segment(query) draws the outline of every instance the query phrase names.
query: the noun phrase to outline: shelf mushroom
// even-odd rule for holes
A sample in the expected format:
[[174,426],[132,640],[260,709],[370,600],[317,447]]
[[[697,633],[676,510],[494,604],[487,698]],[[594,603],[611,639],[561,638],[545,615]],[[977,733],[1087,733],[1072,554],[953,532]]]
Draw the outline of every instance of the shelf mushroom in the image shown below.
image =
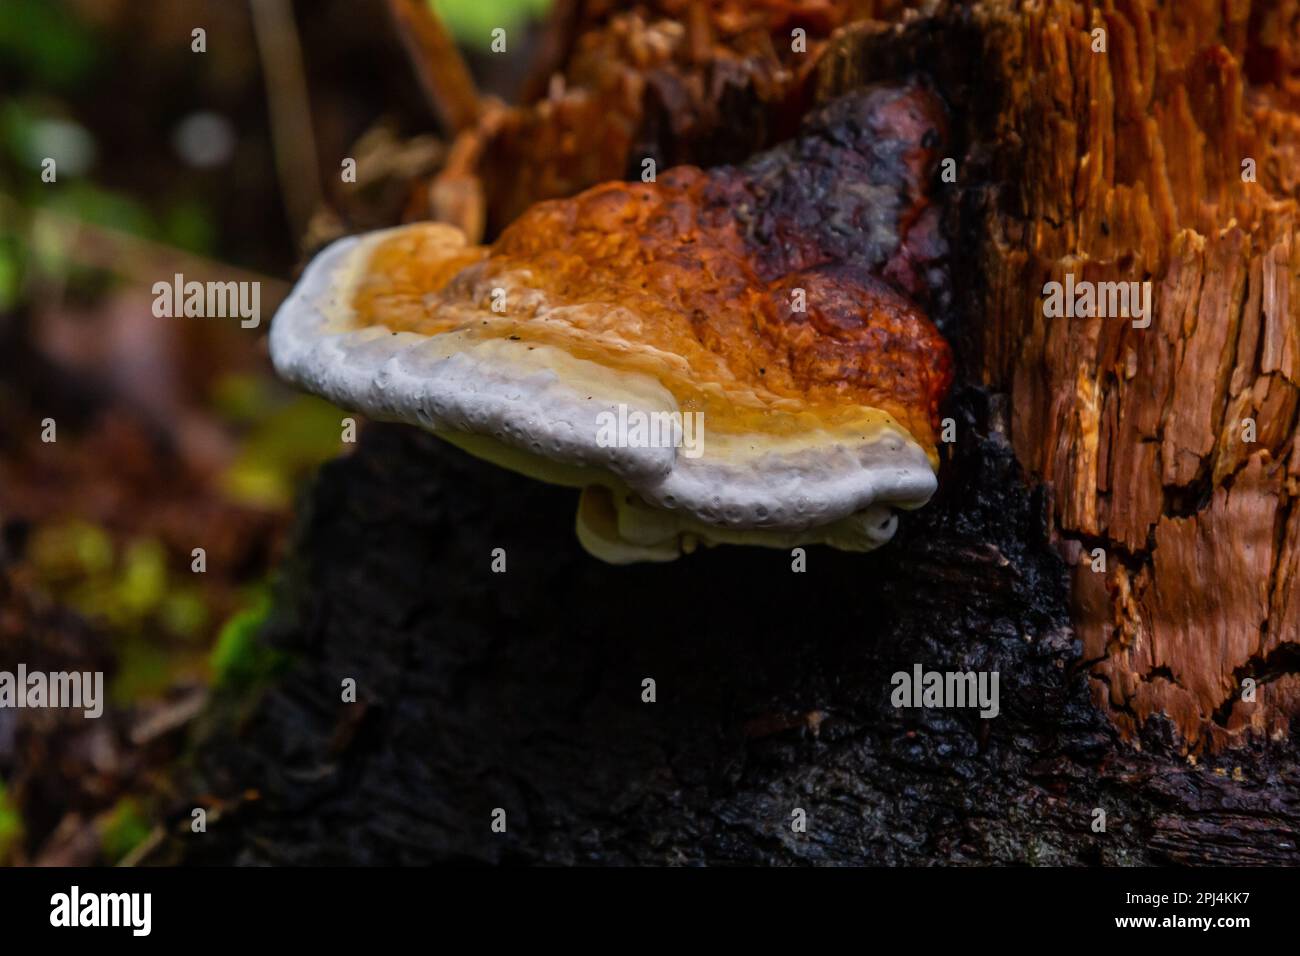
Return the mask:
[[374,418],[416,424],[483,458],[546,481],[580,488],[577,535],[589,552],[611,563],[672,559],[700,544],[745,543],[783,547],[821,542],[845,550],[870,550],[889,540],[896,527],[895,509],[920,507],[936,489],[934,428],[952,374],[950,349],[910,295],[925,294],[926,272],[943,253],[935,209],[925,197],[943,135],[943,108],[923,86],[871,87],[812,113],[796,138],[735,167],[675,167],[649,182],[603,184],[572,198],[533,205],[489,246],[469,245],[458,229],[424,222],[337,241],[317,256],[274,318],[270,345],[275,368],[287,380]]

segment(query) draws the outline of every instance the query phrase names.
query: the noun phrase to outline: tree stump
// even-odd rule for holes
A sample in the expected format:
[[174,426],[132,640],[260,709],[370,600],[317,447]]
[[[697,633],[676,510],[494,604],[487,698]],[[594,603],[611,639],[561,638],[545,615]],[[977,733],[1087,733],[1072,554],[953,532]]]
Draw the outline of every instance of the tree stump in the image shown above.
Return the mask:
[[[410,428],[371,425],[354,454],[325,466],[307,498],[264,642],[286,656],[286,669],[254,694],[223,694],[208,716],[164,858],[198,862],[995,863],[1295,863],[1299,820],[1297,744],[1300,524],[1296,406],[1300,256],[1295,237],[1300,132],[1298,4],[1108,2],[1099,6],[990,0],[849,23],[832,37],[805,78],[807,99],[822,101],[863,83],[924,73],[951,107],[956,179],[943,193],[949,254],[935,316],[960,358],[959,384],[945,412],[956,426],[932,504],[904,518],[896,540],[868,556],[811,549],[802,575],[784,552],[719,547],[664,566],[606,567],[581,552],[571,531],[574,494],[494,469]],[[923,668],[999,673],[1000,715],[892,705],[891,675]],[[1124,318],[1048,318],[1044,286],[1069,274],[1078,282],[1152,282],[1150,326]],[[189,807],[213,807],[207,834],[188,833]],[[339,700],[344,678],[356,680],[358,704]],[[491,571],[493,548],[505,549],[506,573]]]

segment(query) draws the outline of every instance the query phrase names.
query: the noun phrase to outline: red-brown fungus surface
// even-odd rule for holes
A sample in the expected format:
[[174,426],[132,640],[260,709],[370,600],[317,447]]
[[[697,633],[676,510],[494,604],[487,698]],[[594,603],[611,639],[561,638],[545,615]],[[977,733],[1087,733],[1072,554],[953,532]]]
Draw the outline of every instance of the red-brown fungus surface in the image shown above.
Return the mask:
[[418,231],[398,234],[376,248],[353,303],[364,322],[432,334],[481,324],[481,333],[558,346],[610,367],[654,374],[684,405],[762,427],[763,409],[807,411],[832,421],[845,410],[866,406],[886,410],[924,445],[932,447],[937,411],[952,378],[950,349],[916,300],[926,297],[927,272],[945,251],[927,194],[944,134],[943,109],[933,94],[916,85],[877,87],[834,102],[809,116],[798,138],[737,165],[705,171],[687,165],[660,172],[654,183],[606,183],[570,199],[539,202],[510,225],[490,247],[448,251],[445,244],[423,241]]

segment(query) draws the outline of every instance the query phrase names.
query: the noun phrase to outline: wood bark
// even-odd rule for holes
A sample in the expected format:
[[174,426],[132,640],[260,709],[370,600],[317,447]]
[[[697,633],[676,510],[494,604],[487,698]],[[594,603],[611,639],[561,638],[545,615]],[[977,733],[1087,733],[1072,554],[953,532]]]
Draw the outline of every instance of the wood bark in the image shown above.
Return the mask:
[[[945,197],[950,254],[936,321],[957,349],[961,375],[947,412],[957,424],[933,503],[905,519],[896,541],[870,556],[813,550],[807,574],[793,574],[785,553],[722,547],[667,566],[606,567],[582,554],[572,536],[573,494],[494,469],[409,428],[371,426],[355,454],[325,467],[308,498],[265,641],[291,663],[256,694],[225,694],[207,721],[177,813],[179,833],[196,798],[218,811],[206,836],[176,835],[159,858],[230,862],[1295,863],[1300,816],[1297,713],[1300,531],[1296,405],[1300,256],[1295,237],[1299,133],[1297,3],[990,1],[854,23],[838,32],[807,79],[810,99],[921,71],[951,105],[958,178]],[[1047,319],[1043,284],[1071,272],[1079,279],[1152,281],[1155,311],[1148,329],[1121,319]],[[924,668],[999,672],[1000,716],[892,706],[891,674]],[[339,702],[342,678],[356,679],[362,703]],[[490,572],[494,547],[506,549],[508,572]],[[491,833],[490,813],[506,809],[507,833]],[[794,810],[807,811],[808,833],[791,831]],[[656,680],[657,702],[641,701],[643,679]],[[1256,442],[1242,442],[1243,419],[1256,419]],[[1253,704],[1241,699],[1246,677],[1259,687]],[[1256,182],[1242,182],[1245,158],[1255,159]]]
[[[1170,719],[1188,754],[1231,747],[1249,735],[1286,737],[1300,706],[1300,619],[1297,485],[1297,349],[1300,337],[1300,253],[1296,240],[1300,136],[1300,24],[1295,3],[1126,3],[982,3],[965,20],[979,48],[944,72],[988,79],[995,103],[986,115],[964,112],[974,145],[963,174],[992,184],[990,207],[977,233],[984,308],[966,345],[971,376],[1009,398],[1011,443],[1030,480],[1046,485],[1051,501],[1053,543],[1073,568],[1071,610],[1095,697],[1128,738],[1155,715]],[[1045,284],[1070,275],[1079,283],[1150,282],[1154,312],[1148,328],[1117,318],[1049,318],[1044,313]],[[823,62],[823,95],[900,65],[880,51],[903,49],[877,26],[857,26]]]
[[[1121,2],[1084,11],[1060,2],[989,34],[993,67],[1009,80],[999,128],[1023,142],[1014,206],[991,222],[986,260],[991,285],[982,338],[984,381],[1012,396],[1012,444],[1030,476],[1051,486],[1056,543],[1073,564],[1073,615],[1095,696],[1129,737],[1155,715],[1167,715],[1191,752],[1228,747],[1250,734],[1285,736],[1300,709],[1300,593],[1300,509],[1293,508],[1300,468],[1296,415],[1300,336],[1300,245],[1296,241],[1300,135],[1300,8],[1293,2],[1242,4]],[[1148,329],[1119,320],[1045,320],[1040,306],[1043,283],[1071,271],[1078,279],[1150,281],[1156,310]],[[1093,30],[1105,30],[1107,53],[1093,53]],[[1107,555],[1105,573],[1092,570],[1094,547]],[[1254,702],[1242,699],[1247,677],[1257,683]]]

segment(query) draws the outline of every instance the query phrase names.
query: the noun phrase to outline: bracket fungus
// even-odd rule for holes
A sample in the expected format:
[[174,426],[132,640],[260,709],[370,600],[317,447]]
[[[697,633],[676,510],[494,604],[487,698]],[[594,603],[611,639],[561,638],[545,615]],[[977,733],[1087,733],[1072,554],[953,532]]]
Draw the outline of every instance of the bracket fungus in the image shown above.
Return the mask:
[[420,223],[336,241],[316,257],[273,320],[270,351],[280,375],[349,409],[423,427],[481,457],[544,480],[581,488],[577,534],[587,550],[606,561],[669,560],[701,543],[748,543],[785,547],[818,542],[848,550],[870,550],[893,536],[896,509],[922,506],[936,489],[935,418],[952,377],[949,347],[912,296],[924,297],[928,272],[944,253],[936,210],[926,198],[944,131],[944,112],[932,92],[915,83],[864,90],[826,105],[807,117],[798,137],[738,165],[716,168],[674,167],[647,183],[611,183],[530,207],[489,246],[474,246],[448,224]]

